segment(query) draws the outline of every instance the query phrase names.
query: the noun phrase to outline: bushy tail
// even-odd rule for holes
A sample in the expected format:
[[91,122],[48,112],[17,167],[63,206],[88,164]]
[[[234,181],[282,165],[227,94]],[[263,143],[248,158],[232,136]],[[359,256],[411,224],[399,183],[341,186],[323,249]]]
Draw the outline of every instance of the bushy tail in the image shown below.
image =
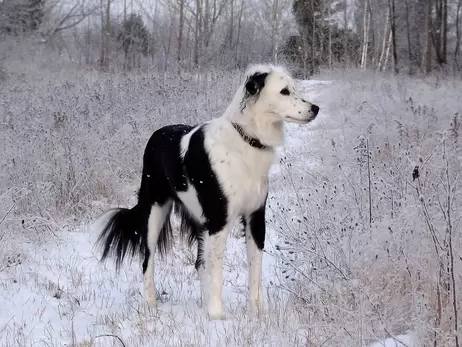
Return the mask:
[[102,231],[97,240],[97,245],[101,247],[103,251],[101,261],[103,261],[110,256],[115,258],[117,270],[119,268],[128,252],[132,258],[137,253],[143,257],[145,253],[145,239],[147,231],[147,222],[149,215],[149,210],[139,204],[131,209],[118,209],[116,213],[109,220]]

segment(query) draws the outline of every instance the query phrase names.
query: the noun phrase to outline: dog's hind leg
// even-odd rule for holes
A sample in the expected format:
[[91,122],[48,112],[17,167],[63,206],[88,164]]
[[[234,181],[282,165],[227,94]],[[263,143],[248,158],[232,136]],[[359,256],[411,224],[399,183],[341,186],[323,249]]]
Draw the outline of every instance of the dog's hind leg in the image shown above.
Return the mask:
[[[154,256],[161,232],[170,232],[167,230],[162,230],[168,221],[166,221],[172,208],[172,201],[168,200],[163,205],[156,203],[152,205],[148,221],[148,226],[146,247],[145,258],[143,263],[144,285],[144,292],[145,298],[149,305],[153,307],[157,305],[156,293],[154,281]],[[168,237],[168,235],[163,235],[163,237]]]
[[254,212],[247,218],[246,227],[246,241],[248,262],[249,274],[249,302],[253,313],[258,313],[263,309],[262,290],[262,259],[265,236],[265,204],[261,208]]

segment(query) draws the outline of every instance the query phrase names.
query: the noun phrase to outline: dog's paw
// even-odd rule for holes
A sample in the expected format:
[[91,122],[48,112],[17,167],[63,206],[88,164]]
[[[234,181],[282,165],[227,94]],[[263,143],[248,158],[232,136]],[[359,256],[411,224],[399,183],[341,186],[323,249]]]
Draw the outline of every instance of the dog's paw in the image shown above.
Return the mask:
[[208,314],[211,320],[226,320],[226,315],[225,311],[221,310],[217,311],[209,311]]
[[157,299],[155,296],[147,296],[146,299],[147,304],[152,308],[157,307],[158,304]]
[[156,291],[153,285],[148,285],[150,286],[146,286],[144,292],[144,297],[149,307],[157,307],[158,303],[157,300]]
[[221,303],[216,302],[214,303],[209,303],[207,308],[207,312],[211,320],[224,320],[226,319],[226,315],[222,305]]

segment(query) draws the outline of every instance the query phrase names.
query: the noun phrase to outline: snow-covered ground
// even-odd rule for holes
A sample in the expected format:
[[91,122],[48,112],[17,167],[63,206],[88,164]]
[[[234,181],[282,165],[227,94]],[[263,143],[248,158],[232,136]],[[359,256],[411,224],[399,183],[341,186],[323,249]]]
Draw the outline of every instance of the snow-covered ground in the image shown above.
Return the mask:
[[[86,226],[82,226],[74,230],[64,230],[40,243],[23,243],[21,253],[9,258],[0,270],[0,340],[2,346],[117,346],[120,338],[127,346],[263,346],[302,345],[305,341],[306,332],[294,313],[284,308],[285,294],[275,287],[278,281],[275,271],[274,246],[277,242],[276,232],[269,227],[267,242],[267,253],[264,258],[264,290],[268,313],[259,318],[253,317],[247,310],[247,273],[244,240],[237,229],[229,239],[224,264],[224,305],[229,315],[227,321],[209,322],[201,308],[198,278],[193,266],[194,254],[180,243],[166,260],[158,260],[156,270],[156,284],[161,302],[157,310],[149,309],[145,304],[141,295],[142,279],[140,265],[136,259],[130,264],[125,264],[118,275],[111,263],[102,264],[98,262],[99,254],[94,245],[97,232]],[[300,143],[306,143],[307,127],[289,126],[286,150],[296,151]],[[316,99],[312,89],[321,82],[311,81],[303,84],[307,99]],[[280,180],[281,169],[277,162],[272,171],[272,180]],[[272,199],[277,200],[284,196],[284,191],[272,192]]]
[[414,345],[412,338],[412,334],[410,332],[409,334],[396,336],[393,338],[389,338],[383,341],[377,342],[371,345],[370,347],[417,347],[417,345]]
[[[139,261],[125,264],[118,275],[112,263],[101,264],[94,243],[98,231],[89,229],[89,222],[112,205],[132,206],[139,179],[140,154],[152,130],[167,123],[200,121],[220,114],[239,81],[232,73],[205,81],[184,81],[173,76],[151,74],[102,75],[64,70],[44,78],[44,72],[33,70],[28,77],[9,78],[0,96],[0,151],[0,243],[0,346],[15,346],[247,346],[418,347],[436,340],[438,346],[450,345],[453,340],[453,307],[446,275],[440,271],[448,268],[445,180],[449,178],[455,188],[450,212],[460,211],[460,128],[459,81],[435,79],[423,80],[354,71],[338,71],[325,81],[312,80],[298,82],[306,98],[322,107],[318,119],[308,126],[287,125],[287,143],[280,151],[280,158],[271,170],[271,190],[268,207],[268,234],[264,259],[265,314],[256,318],[247,311],[247,273],[244,243],[237,228],[229,238],[224,267],[224,303],[229,319],[217,322],[207,321],[200,299],[198,278],[193,266],[195,250],[188,250],[180,241],[166,260],[157,260],[156,277],[160,306],[155,310],[147,308],[141,296],[142,279]],[[460,234],[453,233],[454,250],[460,254],[462,240]],[[421,165],[419,187],[411,178],[416,164]],[[435,255],[434,239],[445,250]],[[454,220],[456,229],[462,221],[456,213]],[[426,221],[437,231],[430,234]],[[460,269],[460,260],[455,258],[455,268]],[[458,289],[462,279],[456,271]]]

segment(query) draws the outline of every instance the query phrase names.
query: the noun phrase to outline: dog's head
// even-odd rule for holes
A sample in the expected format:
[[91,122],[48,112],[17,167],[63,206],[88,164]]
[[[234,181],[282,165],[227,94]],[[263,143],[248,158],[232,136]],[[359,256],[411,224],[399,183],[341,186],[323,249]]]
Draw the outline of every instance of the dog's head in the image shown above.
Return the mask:
[[314,119],[319,111],[319,107],[301,98],[295,88],[294,82],[290,75],[282,68],[269,65],[267,66],[255,66],[250,68],[247,73],[247,78],[244,87],[244,96],[241,105],[242,110],[247,107],[257,114],[266,117],[271,118],[275,121],[284,121],[302,124],[308,123]]

